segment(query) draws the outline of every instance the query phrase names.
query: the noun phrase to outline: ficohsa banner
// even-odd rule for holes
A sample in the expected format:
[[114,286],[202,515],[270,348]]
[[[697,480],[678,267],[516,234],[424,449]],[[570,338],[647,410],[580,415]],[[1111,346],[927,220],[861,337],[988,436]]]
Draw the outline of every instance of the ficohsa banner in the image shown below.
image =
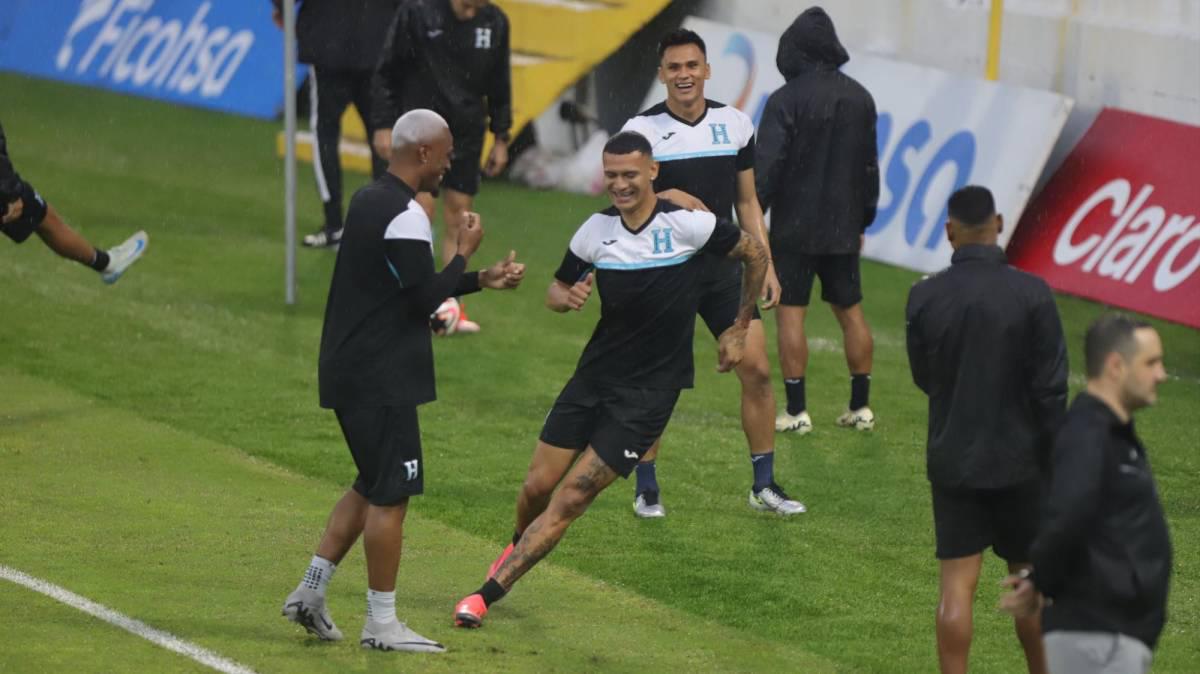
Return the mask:
[[[947,199],[954,190],[969,183],[989,186],[1008,222],[1017,222],[1071,109],[1072,101],[1058,94],[966,78],[930,68],[854,53],[843,71],[863,84],[874,96],[878,113],[877,141],[880,149],[881,193],[877,218],[867,233],[865,256],[920,271],[936,271],[949,265],[952,251],[943,233]],[[713,74],[705,89],[707,97],[737,106],[758,122],[768,96],[785,82],[774,64],[779,35],[733,29],[718,23],[692,17],[683,24],[705,38]],[[665,98],[663,86],[656,81],[645,101],[645,108]],[[1007,242],[1011,230],[1002,233],[1001,245]]]
[[1027,210],[1008,249],[1012,263],[1041,276],[1055,289],[1200,328],[1200,182],[1200,128],[1113,109],[1105,109]]
[[212,1],[192,0],[64,0],[42,1],[18,0],[1,21],[9,29],[0,31],[0,68],[150,97],[262,117],[274,116],[282,102],[282,35],[271,22],[271,4],[265,0]]

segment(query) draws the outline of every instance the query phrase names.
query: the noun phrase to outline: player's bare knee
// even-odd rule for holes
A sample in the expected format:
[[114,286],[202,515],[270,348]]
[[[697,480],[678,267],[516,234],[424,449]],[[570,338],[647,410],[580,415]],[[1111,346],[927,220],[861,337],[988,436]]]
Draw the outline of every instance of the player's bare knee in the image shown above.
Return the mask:
[[744,394],[760,396],[770,393],[770,365],[764,354],[762,358],[747,357],[736,369]]
[[526,501],[534,503],[543,502],[552,494],[553,490],[557,483],[557,479],[551,479],[551,477],[540,471],[529,471],[522,486],[522,495]]

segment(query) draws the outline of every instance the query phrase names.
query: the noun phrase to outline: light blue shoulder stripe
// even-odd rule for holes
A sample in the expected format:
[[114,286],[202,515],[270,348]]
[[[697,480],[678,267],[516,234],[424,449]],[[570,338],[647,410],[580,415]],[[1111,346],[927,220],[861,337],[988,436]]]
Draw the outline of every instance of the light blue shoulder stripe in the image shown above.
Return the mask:
[[686,262],[693,256],[692,252],[671,258],[650,260],[642,262],[632,262],[628,263],[620,262],[596,262],[594,266],[598,269],[617,270],[635,270],[664,267],[678,265]]
[[[400,276],[397,270],[389,258],[385,257],[385,261],[386,261],[389,269],[395,278],[400,282]],[[399,285],[403,288],[402,284]]]
[[695,158],[721,156],[727,156],[738,155],[739,149],[729,149],[727,150],[716,150],[654,156],[654,160],[660,162]]

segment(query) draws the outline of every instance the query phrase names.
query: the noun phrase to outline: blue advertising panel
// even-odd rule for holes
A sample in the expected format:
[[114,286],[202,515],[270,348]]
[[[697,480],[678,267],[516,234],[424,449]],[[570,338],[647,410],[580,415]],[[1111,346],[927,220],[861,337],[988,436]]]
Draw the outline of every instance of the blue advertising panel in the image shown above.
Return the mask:
[[283,35],[271,21],[271,4],[266,0],[4,0],[5,9],[0,18],[0,69],[180,103],[264,118],[275,116],[283,104]]

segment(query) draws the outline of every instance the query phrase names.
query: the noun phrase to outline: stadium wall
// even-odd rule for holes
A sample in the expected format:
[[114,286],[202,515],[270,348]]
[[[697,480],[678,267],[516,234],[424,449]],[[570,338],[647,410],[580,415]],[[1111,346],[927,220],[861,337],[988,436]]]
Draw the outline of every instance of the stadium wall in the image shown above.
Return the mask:
[[[1091,112],[1079,136],[1102,107],[1111,106],[1193,125],[1200,125],[1200,76],[1196,76],[1200,55],[1200,0],[1005,0],[999,73],[1002,82],[1061,93],[1075,100],[1077,108]],[[819,0],[834,21],[847,49],[927,66],[982,78],[985,66],[990,0]],[[807,4],[791,0],[701,0],[695,14],[737,28],[780,33]]]
[[[1103,107],[1115,107],[1193,125],[1200,125],[1200,81],[1196,64],[1200,62],[1200,0],[1005,0],[999,72],[1001,82],[1062,93],[1076,102],[1034,191],[1040,190],[1092,124]],[[812,0],[830,12],[843,42],[850,50],[928,66],[980,78],[985,70],[990,0]],[[788,0],[700,0],[694,14],[739,28],[780,33],[807,4]]]

